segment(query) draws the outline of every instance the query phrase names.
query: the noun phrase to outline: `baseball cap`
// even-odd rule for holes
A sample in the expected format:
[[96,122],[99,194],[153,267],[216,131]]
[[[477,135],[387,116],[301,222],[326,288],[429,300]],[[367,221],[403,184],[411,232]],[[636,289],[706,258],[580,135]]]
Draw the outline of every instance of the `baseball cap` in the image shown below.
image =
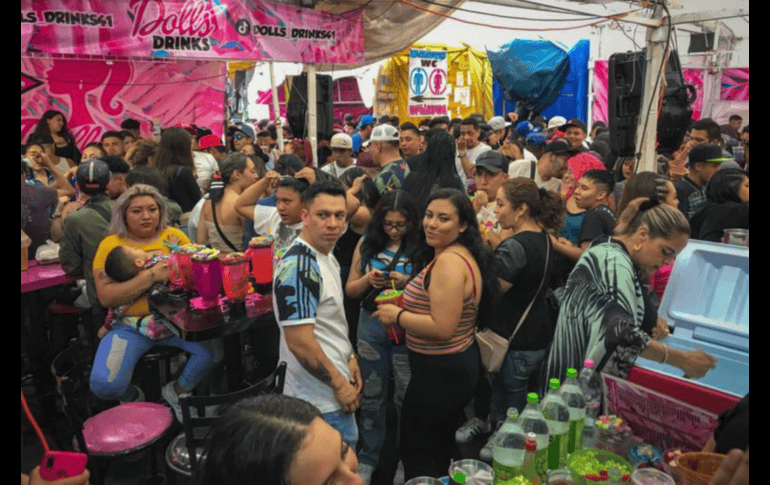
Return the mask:
[[567,122],[566,118],[565,118],[561,116],[553,116],[549,121],[547,127],[547,129],[558,128]]
[[532,131],[533,127],[533,125],[528,121],[521,121],[517,126],[517,132],[519,136],[525,137]]
[[81,191],[88,194],[94,194],[104,191],[111,178],[111,173],[107,163],[98,159],[93,159],[79,164],[76,174],[77,182]]
[[370,138],[363,144],[368,147],[371,142],[390,141],[400,142],[399,133],[396,128],[389,124],[384,124],[375,127],[372,132]]
[[570,127],[576,127],[580,128],[583,132],[587,133],[587,129],[585,124],[580,120],[575,118],[573,118],[559,128],[562,131],[566,132],[567,128]]
[[557,140],[547,145],[543,153],[549,153],[560,154],[564,153],[572,155],[576,154],[580,152],[580,149],[574,148],[566,142],[562,140]]
[[212,134],[209,134],[202,137],[199,141],[199,149],[205,149],[224,145],[221,140],[216,136]]
[[484,152],[478,156],[475,162],[477,168],[481,167],[491,172],[508,172],[509,161],[505,155],[495,150],[489,150]]
[[367,126],[376,124],[375,118],[371,115],[363,115],[360,120],[359,124],[357,125],[357,129],[361,129]]
[[527,135],[526,139],[526,143],[540,146],[546,144],[546,136],[542,133],[538,132],[534,132]]
[[353,145],[352,138],[348,134],[342,133],[336,133],[331,139],[329,147],[333,148],[352,149]]
[[491,118],[487,123],[492,131],[496,131],[501,130],[511,125],[511,122],[506,122],[502,116],[496,116]]
[[235,125],[236,131],[240,131],[242,132],[247,136],[253,139],[255,138],[255,132],[253,128],[247,124],[243,123],[239,123]]
[[692,166],[695,163],[721,163],[730,159],[723,156],[721,147],[714,144],[702,144],[693,146],[690,151],[688,157],[688,165]]

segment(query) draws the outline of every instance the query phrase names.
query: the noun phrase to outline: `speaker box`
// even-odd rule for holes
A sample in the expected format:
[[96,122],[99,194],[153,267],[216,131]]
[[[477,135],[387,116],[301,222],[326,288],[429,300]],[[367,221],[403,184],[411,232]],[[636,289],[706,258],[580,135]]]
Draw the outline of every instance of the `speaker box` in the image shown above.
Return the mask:
[[[634,156],[636,151],[635,140],[639,115],[645,107],[641,106],[644,94],[645,58],[645,51],[614,54],[610,57],[608,69],[608,112],[611,150],[619,157]],[[695,100],[695,90],[693,86],[685,84],[677,52],[673,49],[670,53],[665,73],[666,87],[658,118],[657,128],[658,152],[676,151],[681,144],[692,117],[691,103]]]
[[[307,72],[293,77],[287,107],[287,120],[294,136],[304,138],[308,136],[307,129],[307,114],[308,82]],[[316,97],[317,131],[319,140],[329,140],[333,134],[332,76],[328,75],[322,75],[316,74]]]

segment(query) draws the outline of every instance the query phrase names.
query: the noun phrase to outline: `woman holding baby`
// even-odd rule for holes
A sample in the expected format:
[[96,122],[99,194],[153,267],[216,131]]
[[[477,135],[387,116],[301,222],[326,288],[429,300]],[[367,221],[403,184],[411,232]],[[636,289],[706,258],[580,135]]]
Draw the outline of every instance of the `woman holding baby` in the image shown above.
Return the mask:
[[[167,225],[165,199],[155,188],[145,184],[137,184],[128,189],[115,203],[107,237],[100,243],[93,264],[96,292],[101,303],[105,308],[118,309],[119,318],[111,323],[111,328],[101,341],[95,356],[91,377],[91,389],[101,399],[132,401],[140,399],[140,391],[131,385],[134,368],[141,357],[153,347],[159,345],[179,347],[190,355],[180,377],[163,387],[163,396],[175,410],[178,420],[182,420],[179,396],[189,392],[203,379],[215,364],[213,348],[207,343],[187,342],[168,331],[159,322],[155,322],[148,305],[147,292],[154,283],[167,283],[169,274],[168,260],[162,260],[148,268],[143,267],[152,255],[171,252],[165,242],[171,244],[189,244],[189,239],[182,231]],[[118,246],[129,248],[126,252],[133,255],[145,253],[146,257],[135,256],[138,272],[128,280],[118,281],[106,275],[105,266],[108,255]]]

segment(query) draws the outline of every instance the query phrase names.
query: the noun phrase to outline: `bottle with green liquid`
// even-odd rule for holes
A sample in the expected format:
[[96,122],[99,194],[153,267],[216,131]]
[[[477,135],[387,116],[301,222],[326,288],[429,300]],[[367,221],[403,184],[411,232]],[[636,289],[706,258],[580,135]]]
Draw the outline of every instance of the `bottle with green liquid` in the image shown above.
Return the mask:
[[569,438],[570,418],[568,407],[564,400],[559,393],[560,383],[558,379],[552,378],[549,382],[549,390],[542,403],[542,411],[549,429],[550,441],[548,457],[548,469],[554,469],[561,468],[566,462]]

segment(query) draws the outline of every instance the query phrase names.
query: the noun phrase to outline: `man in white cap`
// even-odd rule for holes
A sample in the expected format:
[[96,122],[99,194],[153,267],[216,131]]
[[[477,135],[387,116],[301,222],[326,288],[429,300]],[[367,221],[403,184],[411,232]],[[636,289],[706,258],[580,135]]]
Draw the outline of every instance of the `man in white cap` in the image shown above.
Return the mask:
[[555,133],[559,130],[561,126],[567,123],[567,118],[560,116],[554,116],[549,120],[546,131],[547,140],[550,140]]
[[351,137],[345,133],[337,133],[331,138],[330,145],[332,153],[327,164],[320,169],[338,179],[345,171],[355,167],[356,160],[352,158],[353,148],[353,142]]
[[390,124],[384,124],[375,127],[369,139],[364,145],[368,147],[368,151],[371,155],[373,160],[381,169],[375,180],[375,184],[381,194],[394,190],[400,189],[404,180],[409,173],[409,168],[406,162],[400,155],[400,139],[398,130]]
[[488,144],[494,150],[500,148],[503,144],[507,136],[507,129],[511,124],[510,122],[506,122],[502,116],[495,116],[488,121],[487,123],[491,131],[489,135]]

